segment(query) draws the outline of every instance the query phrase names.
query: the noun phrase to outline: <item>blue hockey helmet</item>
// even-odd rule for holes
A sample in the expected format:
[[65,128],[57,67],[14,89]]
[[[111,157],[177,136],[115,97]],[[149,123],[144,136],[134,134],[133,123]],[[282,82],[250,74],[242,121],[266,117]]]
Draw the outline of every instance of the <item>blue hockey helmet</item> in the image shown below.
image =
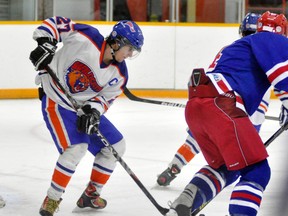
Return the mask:
[[128,20],[122,20],[115,24],[112,31],[109,36],[108,35],[107,41],[109,44],[114,43],[118,43],[119,47],[119,49],[123,46],[127,45],[131,45],[136,52],[140,53],[144,42],[144,38],[142,32],[140,28],[135,22]]
[[247,13],[239,27],[239,33],[242,37],[255,33],[257,29],[257,22],[258,20],[261,16],[261,14],[251,13]]

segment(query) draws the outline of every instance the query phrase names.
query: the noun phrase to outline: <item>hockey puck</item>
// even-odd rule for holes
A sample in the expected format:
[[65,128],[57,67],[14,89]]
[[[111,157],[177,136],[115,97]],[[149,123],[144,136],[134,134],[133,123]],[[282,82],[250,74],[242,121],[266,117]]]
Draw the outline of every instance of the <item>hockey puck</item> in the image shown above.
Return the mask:
[[205,216],[205,214],[201,214],[198,216]]

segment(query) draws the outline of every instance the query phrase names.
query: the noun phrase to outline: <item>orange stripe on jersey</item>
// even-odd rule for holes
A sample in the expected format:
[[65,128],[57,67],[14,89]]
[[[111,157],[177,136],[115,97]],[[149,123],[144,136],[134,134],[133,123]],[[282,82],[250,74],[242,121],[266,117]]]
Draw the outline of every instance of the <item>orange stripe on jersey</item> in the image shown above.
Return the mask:
[[55,169],[54,168],[54,172],[52,177],[52,181],[64,188],[66,188],[66,187],[68,184],[71,178],[71,176],[68,176]]
[[65,94],[64,92],[59,86],[55,80],[52,80],[52,81],[54,85],[57,89],[58,90],[60,90],[58,91],[62,93]]
[[51,24],[44,20],[43,22],[44,24],[49,26],[53,31],[57,41],[58,41],[58,36],[57,31]]
[[108,110],[108,106],[106,104],[102,104],[104,105],[104,111],[106,112]]
[[105,50],[107,42],[105,41],[104,41],[102,46],[99,60],[99,64],[101,64],[103,60]]
[[103,107],[105,113],[108,109],[108,106],[98,98],[96,97],[93,98],[94,101],[98,101]]
[[51,122],[52,125],[55,130],[56,135],[60,143],[58,144],[61,145],[64,150],[68,147],[68,143],[65,136],[63,129],[57,114],[55,108],[55,102],[50,99],[48,101],[48,106],[47,111],[49,114]]
[[186,144],[183,145],[179,148],[177,152],[184,157],[187,162],[188,162],[195,156],[191,151],[190,147]]
[[91,175],[91,181],[101,184],[103,184],[103,185],[107,182],[110,177],[110,175],[105,174],[98,171],[94,169],[93,168]]
[[[117,69],[119,74],[123,79],[124,80],[126,80],[126,77],[122,75],[118,66],[116,65],[115,65]],[[121,89],[123,93],[123,88],[126,87],[122,85],[121,88]],[[116,99],[118,96],[115,98]],[[124,81],[124,83],[125,83],[125,82]]]
[[276,94],[276,93],[274,94],[278,97],[285,95],[288,95],[288,93],[287,92],[283,92],[283,93]]
[[260,108],[261,106],[265,111],[266,113],[267,111],[267,107],[262,104],[260,104]]

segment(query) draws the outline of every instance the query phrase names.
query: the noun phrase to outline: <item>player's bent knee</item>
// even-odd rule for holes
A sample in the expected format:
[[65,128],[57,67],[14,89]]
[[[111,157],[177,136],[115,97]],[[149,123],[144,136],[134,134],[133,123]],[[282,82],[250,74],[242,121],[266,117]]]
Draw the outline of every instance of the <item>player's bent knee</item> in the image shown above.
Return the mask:
[[254,182],[258,184],[265,190],[265,189],[269,182],[271,176],[271,172],[270,167],[266,158],[265,160],[249,166],[241,170],[241,180],[250,182]]
[[78,144],[69,146],[59,157],[58,162],[68,168],[75,169],[75,168],[84,156],[86,153],[88,148],[88,144],[81,143],[83,144]]
[[[126,150],[126,143],[124,138],[122,139],[118,142],[112,145],[113,147],[116,151],[120,157],[123,156]],[[114,157],[109,148],[108,147],[101,149],[102,154],[106,156],[107,157],[111,157],[115,158]]]
[[[240,180],[235,186],[231,195],[229,207],[229,213],[232,215],[247,215],[256,216],[261,204],[263,193],[270,179],[270,168],[266,159],[265,160],[249,166],[241,170],[240,169],[241,176]],[[241,191],[241,193],[238,192]],[[245,200],[245,202],[242,201]]]
[[113,144],[114,149],[118,152],[119,156],[123,156],[126,150],[126,144],[125,139],[120,140],[118,143]]

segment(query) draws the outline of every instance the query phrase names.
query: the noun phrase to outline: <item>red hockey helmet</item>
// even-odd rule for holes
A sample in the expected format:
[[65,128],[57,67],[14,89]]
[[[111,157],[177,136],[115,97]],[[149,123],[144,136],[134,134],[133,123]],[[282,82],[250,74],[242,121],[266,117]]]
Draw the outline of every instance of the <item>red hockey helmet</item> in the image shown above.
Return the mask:
[[281,14],[271,13],[268,11],[262,14],[262,15],[258,20],[257,28],[257,32],[266,31],[272,32],[283,35],[287,36],[287,20],[284,14]]

